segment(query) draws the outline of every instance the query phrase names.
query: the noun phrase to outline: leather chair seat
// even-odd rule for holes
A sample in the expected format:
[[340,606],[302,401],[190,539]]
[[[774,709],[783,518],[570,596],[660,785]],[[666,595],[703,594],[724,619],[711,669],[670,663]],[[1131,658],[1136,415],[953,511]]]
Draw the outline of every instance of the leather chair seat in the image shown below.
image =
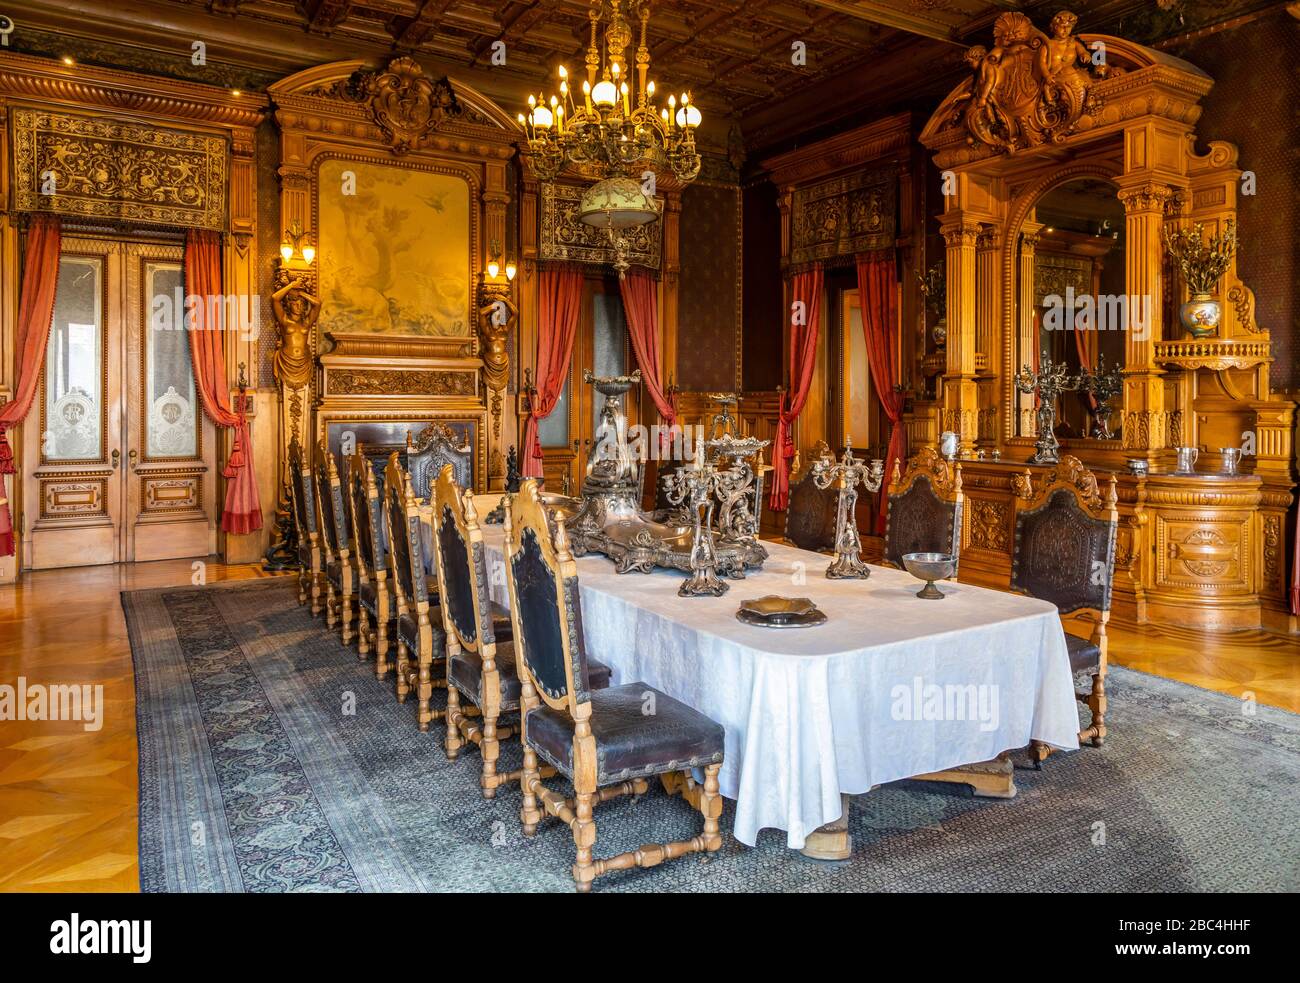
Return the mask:
[[[521,698],[522,686],[518,675],[512,637],[503,638],[497,633],[496,663],[501,687],[501,710],[517,709]],[[482,659],[478,653],[464,650],[453,657],[448,668],[449,679],[465,697],[482,707]],[[589,686],[593,689],[606,689],[609,685],[611,674],[609,667],[593,660],[588,663]]]
[[[378,616],[377,607],[377,592],[373,582],[367,581],[358,586],[358,596],[360,604],[369,614],[373,620],[377,620]],[[389,619],[390,625],[395,618],[395,609],[392,604],[390,594],[390,612]]]
[[1071,668],[1073,672],[1098,669],[1100,665],[1101,650],[1096,644],[1067,632],[1066,639]]
[[[419,637],[417,620],[412,616],[407,614],[397,617],[397,634],[398,640],[405,644],[412,654],[419,652]],[[430,627],[432,635],[432,647],[433,661],[437,662],[445,659],[445,635],[438,621],[437,611],[430,611]]]
[[339,560],[334,560],[327,563],[326,572],[329,582],[337,588],[341,589],[342,583],[342,578],[341,574],[342,570],[341,564]]
[[[721,726],[699,712],[641,682],[591,691],[591,728],[597,746],[597,785],[606,785],[630,779],[715,764],[723,760],[724,732]],[[529,712],[527,720],[527,743],[545,760],[572,780],[573,724],[567,713],[543,705]],[[654,714],[645,713],[646,697],[654,694]]]

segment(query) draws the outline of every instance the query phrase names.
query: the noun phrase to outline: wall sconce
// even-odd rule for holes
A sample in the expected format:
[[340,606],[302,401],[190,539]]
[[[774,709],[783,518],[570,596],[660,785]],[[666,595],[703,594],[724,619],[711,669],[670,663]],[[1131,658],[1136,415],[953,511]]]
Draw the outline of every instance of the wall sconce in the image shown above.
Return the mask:
[[[502,250],[499,242],[495,240],[490,244],[490,251],[486,269],[488,277],[492,280],[497,280],[501,272],[501,258]],[[504,269],[507,281],[513,281],[517,271],[515,263],[511,261],[506,261]]]
[[284,263],[291,263],[296,255],[309,266],[313,263],[316,253],[316,249],[303,229],[299,221],[295,219],[289,228],[285,230],[280,250],[281,255]]

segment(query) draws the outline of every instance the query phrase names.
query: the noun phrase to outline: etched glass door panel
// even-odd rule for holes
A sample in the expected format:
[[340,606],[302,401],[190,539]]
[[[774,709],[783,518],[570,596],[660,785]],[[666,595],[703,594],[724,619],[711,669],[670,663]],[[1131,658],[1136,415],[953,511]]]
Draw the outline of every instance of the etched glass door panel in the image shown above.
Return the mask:
[[104,262],[100,257],[65,256],[60,259],[56,300],[46,354],[42,460],[52,463],[104,460],[105,430],[104,388],[106,370],[103,320]]
[[184,314],[173,299],[183,295],[183,273],[180,263],[145,262],[144,266],[145,294],[150,304],[150,314],[144,337],[145,431],[143,454],[145,460],[192,458],[199,452],[199,421],[189,339],[184,327]]

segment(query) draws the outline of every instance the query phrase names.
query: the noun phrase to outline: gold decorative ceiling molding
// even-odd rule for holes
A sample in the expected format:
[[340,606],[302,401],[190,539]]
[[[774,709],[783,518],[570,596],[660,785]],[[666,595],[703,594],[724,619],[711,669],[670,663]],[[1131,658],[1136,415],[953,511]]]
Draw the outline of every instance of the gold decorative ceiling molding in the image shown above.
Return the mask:
[[892,157],[904,163],[911,152],[913,116],[905,112],[882,118],[870,124],[847,131],[795,150],[765,159],[760,164],[777,187],[789,187],[833,171],[850,168]]
[[216,136],[102,117],[19,107],[11,110],[14,165],[14,207],[20,211],[42,211],[90,218],[225,230],[229,148],[225,139]]
[[58,61],[0,50],[0,96],[10,100],[23,99],[69,106],[93,106],[138,116],[175,121],[181,120],[223,128],[253,128],[259,124],[267,108],[266,97],[255,93],[234,94],[229,90],[197,83],[171,80],[162,81],[155,76],[79,64],[70,66]]

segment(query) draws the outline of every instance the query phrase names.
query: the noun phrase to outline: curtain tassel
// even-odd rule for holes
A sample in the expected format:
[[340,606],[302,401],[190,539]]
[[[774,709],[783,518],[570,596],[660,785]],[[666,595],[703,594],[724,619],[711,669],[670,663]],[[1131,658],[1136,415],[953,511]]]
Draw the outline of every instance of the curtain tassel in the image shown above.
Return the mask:
[[17,473],[16,472],[12,450],[8,441],[5,426],[0,425],[0,475]]

